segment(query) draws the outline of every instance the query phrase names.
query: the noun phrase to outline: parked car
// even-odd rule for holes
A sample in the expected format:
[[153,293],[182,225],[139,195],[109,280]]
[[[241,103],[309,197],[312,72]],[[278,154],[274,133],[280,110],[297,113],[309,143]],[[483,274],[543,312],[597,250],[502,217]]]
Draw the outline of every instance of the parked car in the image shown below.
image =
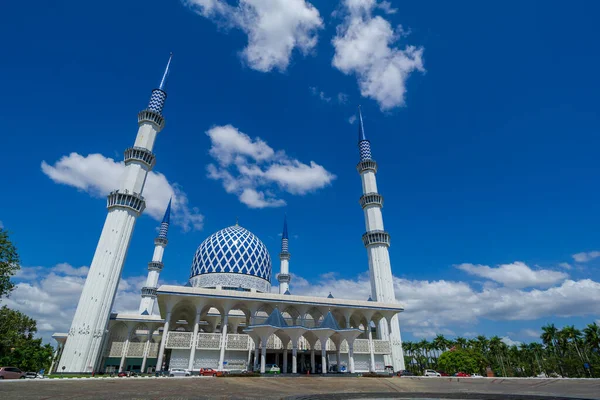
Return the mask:
[[29,379],[42,379],[45,377],[39,373],[35,372],[26,372],[24,376],[24,378]]
[[424,376],[429,377],[441,377],[441,374],[434,370],[428,369],[426,369],[424,373]]
[[438,371],[442,377],[447,376],[449,376],[449,374],[443,371]]
[[483,376],[479,374],[475,373],[473,374],[471,374],[471,378],[483,378]]
[[472,375],[462,372],[458,372],[453,375],[456,377],[469,377]]
[[208,376],[219,377],[224,375],[223,371],[218,371],[211,368],[201,368],[199,371],[199,375],[202,376]]
[[281,372],[281,371],[278,365],[274,364],[268,364],[266,365],[265,366],[265,373],[276,374],[280,374]]
[[188,370],[181,368],[173,368],[169,371],[169,375],[170,377],[181,376],[191,376],[191,374]]
[[406,376],[415,376],[415,374],[408,370],[401,370],[397,372],[397,376],[401,376],[399,377]]
[[0,367],[0,379],[24,379],[25,377],[25,373],[19,369],[15,367]]

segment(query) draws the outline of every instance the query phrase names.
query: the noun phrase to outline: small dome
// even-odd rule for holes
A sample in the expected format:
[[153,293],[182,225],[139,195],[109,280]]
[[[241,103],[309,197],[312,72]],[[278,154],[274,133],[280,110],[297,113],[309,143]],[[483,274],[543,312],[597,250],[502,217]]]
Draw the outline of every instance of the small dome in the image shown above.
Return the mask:
[[220,286],[226,289],[241,288],[246,290],[255,289],[262,292],[269,292],[272,269],[270,255],[265,245],[254,234],[236,224],[221,230],[213,234],[201,243],[194,256],[191,269],[190,284],[196,287],[213,287]]

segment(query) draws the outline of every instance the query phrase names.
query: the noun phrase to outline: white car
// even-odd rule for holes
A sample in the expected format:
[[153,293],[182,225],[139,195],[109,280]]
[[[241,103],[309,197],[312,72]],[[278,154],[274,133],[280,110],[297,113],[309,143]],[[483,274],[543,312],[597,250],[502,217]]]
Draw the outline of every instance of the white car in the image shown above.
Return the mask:
[[180,368],[173,368],[169,371],[169,375],[170,377],[181,376],[191,376],[190,372],[186,369]]
[[429,377],[441,377],[441,374],[434,370],[428,369],[426,369],[424,373],[424,376]]
[[276,374],[280,374],[281,372],[280,368],[275,364],[269,364],[265,365],[265,373]]
[[471,375],[471,378],[483,378],[483,376],[479,374],[475,373]]

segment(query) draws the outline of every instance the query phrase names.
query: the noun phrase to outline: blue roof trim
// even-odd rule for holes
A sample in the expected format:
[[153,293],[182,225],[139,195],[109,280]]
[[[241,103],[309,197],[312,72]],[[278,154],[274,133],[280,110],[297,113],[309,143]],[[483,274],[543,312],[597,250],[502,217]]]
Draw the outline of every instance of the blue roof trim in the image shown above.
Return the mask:
[[269,325],[275,327],[282,328],[289,327],[285,320],[279,311],[277,307],[275,309],[267,319],[264,324],[265,325]]

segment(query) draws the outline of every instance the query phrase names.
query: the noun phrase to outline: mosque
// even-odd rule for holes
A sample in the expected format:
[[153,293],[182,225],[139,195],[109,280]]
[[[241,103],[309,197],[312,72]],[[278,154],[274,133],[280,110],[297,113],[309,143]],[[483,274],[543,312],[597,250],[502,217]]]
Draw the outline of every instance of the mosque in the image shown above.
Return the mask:
[[361,240],[367,250],[372,294],[367,300],[337,299],[331,293],[326,297],[301,296],[294,294],[290,265],[291,253],[287,222],[284,218],[279,262],[278,293],[271,291],[272,260],[267,248],[259,238],[237,223],[212,234],[201,243],[194,254],[188,283],[184,286],[158,285],[159,276],[164,266],[162,260],[168,241],[171,206],[169,202],[157,236],[145,286],[142,290],[139,311],[133,314],[111,313],[115,296],[136,220],[145,208],[143,190],[147,174],[155,166],[155,156],[152,152],[157,135],[166,126],[163,114],[171,55],[159,86],[152,91],[148,107],[137,114],[139,129],[133,146],[124,152],[125,172],[107,199],[108,212],[69,332],[53,334],[59,345],[52,371],[79,373],[133,371],[151,372],[182,368],[196,373],[200,368],[212,368],[219,371],[254,370],[265,374],[273,364],[280,366],[281,373],[376,372],[392,367],[396,371],[405,369],[398,315],[404,309],[395,299],[389,254],[390,236],[384,229],[382,215],[383,197],[378,193],[376,181],[377,163],[372,159],[370,142],[366,138],[359,108],[359,132],[358,145],[360,158],[357,169],[362,181],[363,194],[358,201],[364,212],[366,228]]

